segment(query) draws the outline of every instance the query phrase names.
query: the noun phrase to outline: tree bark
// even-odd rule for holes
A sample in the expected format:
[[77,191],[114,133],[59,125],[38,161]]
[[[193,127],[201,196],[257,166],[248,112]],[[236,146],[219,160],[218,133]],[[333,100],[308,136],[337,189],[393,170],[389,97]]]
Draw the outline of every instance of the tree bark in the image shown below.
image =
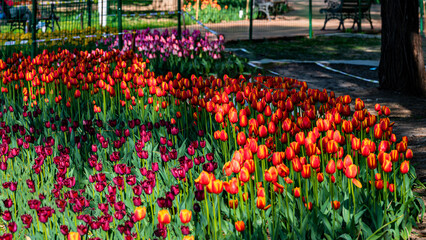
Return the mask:
[[379,76],[380,88],[394,90],[414,95],[419,95],[426,96],[426,74],[423,57],[422,46],[422,40],[419,31],[419,0],[386,0],[381,2],[382,33],[381,44],[381,56],[379,68]]

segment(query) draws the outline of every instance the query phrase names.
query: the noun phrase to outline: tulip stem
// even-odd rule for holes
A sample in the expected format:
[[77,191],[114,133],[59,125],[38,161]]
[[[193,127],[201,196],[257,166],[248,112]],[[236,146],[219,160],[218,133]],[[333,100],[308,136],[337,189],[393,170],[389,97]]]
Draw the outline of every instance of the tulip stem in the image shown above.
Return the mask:
[[396,178],[396,172],[395,170],[397,169],[393,168],[393,174],[394,186],[394,190],[393,192],[394,196],[394,200],[396,204],[397,201],[397,194],[396,187],[397,189]]
[[209,198],[211,198],[210,200],[212,201],[213,210],[214,220],[214,234],[213,234],[215,239],[217,239],[217,228],[216,215],[215,206],[214,199],[213,201],[211,194],[209,194]]
[[206,211],[207,215],[207,221],[208,233],[210,232],[209,217],[209,210],[207,200],[208,202],[207,194],[207,190],[205,186],[204,191],[205,199],[204,197]]

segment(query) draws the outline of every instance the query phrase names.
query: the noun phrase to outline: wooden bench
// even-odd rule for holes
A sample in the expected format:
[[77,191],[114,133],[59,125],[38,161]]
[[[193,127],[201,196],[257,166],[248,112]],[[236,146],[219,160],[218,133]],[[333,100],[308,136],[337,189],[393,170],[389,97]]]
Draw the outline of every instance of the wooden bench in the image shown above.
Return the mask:
[[353,28],[357,22],[359,24],[362,19],[368,20],[371,26],[371,30],[373,28],[370,11],[372,0],[325,0],[328,1],[328,7],[320,9],[320,13],[325,14],[325,21],[322,30],[324,30],[328,21],[334,19],[340,20],[338,30],[340,30],[342,26],[345,30],[344,21],[347,19],[352,19],[354,20],[352,28]]

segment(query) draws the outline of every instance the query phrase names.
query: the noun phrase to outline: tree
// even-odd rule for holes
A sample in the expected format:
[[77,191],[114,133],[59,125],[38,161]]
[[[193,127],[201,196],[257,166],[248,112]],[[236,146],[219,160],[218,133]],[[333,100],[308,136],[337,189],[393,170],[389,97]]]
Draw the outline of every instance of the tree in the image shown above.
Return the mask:
[[386,0],[381,3],[382,28],[381,51],[381,56],[379,68],[379,76],[380,88],[395,90],[410,94],[426,96],[426,74],[423,57],[421,38],[419,31],[419,0]]

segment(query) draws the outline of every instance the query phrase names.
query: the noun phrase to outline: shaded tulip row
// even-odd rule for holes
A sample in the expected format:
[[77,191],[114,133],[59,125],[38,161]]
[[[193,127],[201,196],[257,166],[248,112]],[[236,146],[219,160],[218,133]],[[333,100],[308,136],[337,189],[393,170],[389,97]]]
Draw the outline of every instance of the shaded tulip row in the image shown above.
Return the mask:
[[272,238],[325,238],[382,236],[386,238],[407,238],[424,204],[412,191],[416,173],[410,162],[413,156],[405,136],[399,139],[393,133],[389,107],[376,104],[374,112],[369,112],[361,99],[352,100],[349,95],[336,97],[333,92],[308,88],[307,83],[288,78],[252,76],[209,78],[168,74],[156,76],[137,53],[114,51],[71,52],[63,49],[57,53],[46,51],[32,60],[18,54],[4,62],[0,60],[1,92],[0,134],[3,138],[0,146],[2,194],[2,215],[8,230],[1,236],[7,240],[18,233],[41,239],[56,236],[71,239],[87,238],[98,239],[190,238],[197,235],[199,239]]

